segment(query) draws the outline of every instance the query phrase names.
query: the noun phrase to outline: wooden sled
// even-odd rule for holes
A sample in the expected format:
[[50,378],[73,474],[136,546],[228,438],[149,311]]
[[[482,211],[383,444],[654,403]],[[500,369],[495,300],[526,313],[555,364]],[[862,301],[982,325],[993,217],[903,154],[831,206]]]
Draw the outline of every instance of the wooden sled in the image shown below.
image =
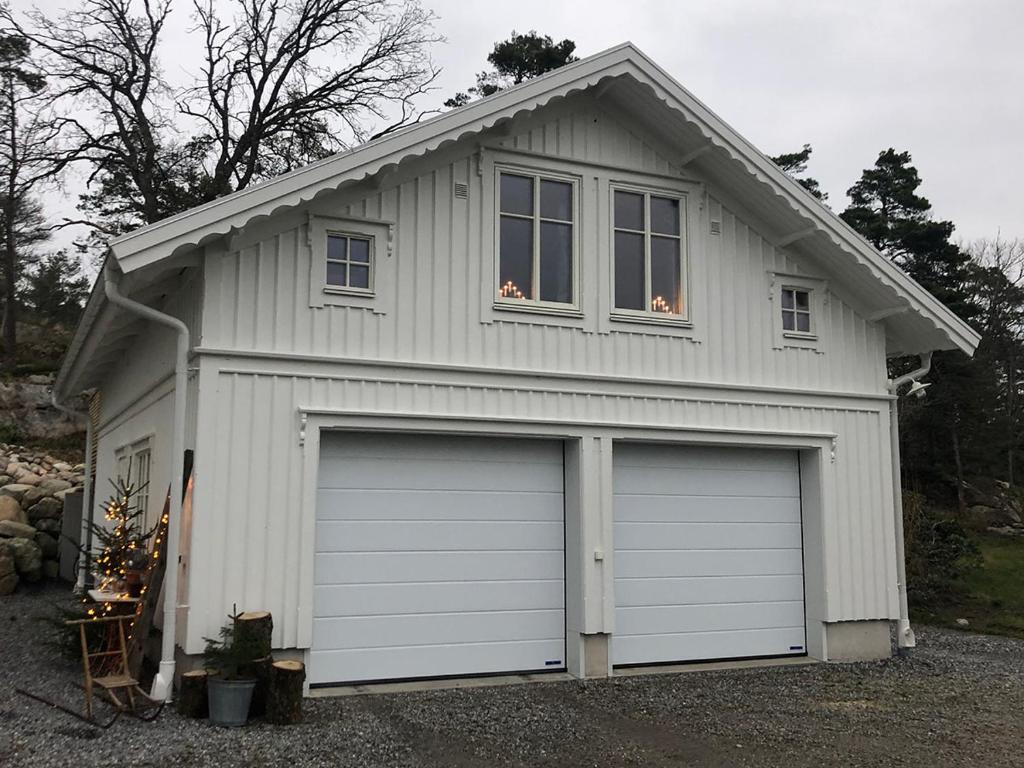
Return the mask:
[[[163,708],[165,703],[153,700],[141,688],[138,681],[130,674],[127,644],[124,622],[134,620],[134,614],[95,618],[67,621],[66,625],[78,627],[82,653],[84,677],[85,708],[84,715],[63,705],[23,689],[17,689],[18,693],[60,710],[96,727],[109,728],[124,713],[146,722],[156,720]],[[114,714],[107,720],[96,720],[93,709],[93,695],[97,688],[106,696],[101,700],[115,708]],[[88,648],[86,625],[106,625],[107,630],[100,650],[93,651]]]

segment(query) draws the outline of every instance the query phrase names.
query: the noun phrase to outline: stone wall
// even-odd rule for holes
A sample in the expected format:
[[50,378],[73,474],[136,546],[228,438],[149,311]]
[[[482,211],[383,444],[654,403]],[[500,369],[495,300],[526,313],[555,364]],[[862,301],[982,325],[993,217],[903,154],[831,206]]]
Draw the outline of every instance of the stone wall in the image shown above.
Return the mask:
[[84,467],[63,462],[49,455],[41,454],[19,446],[0,444],[0,596],[13,593],[20,582],[37,582],[44,578],[57,578],[59,564],[59,543],[65,495],[79,491],[84,482]]

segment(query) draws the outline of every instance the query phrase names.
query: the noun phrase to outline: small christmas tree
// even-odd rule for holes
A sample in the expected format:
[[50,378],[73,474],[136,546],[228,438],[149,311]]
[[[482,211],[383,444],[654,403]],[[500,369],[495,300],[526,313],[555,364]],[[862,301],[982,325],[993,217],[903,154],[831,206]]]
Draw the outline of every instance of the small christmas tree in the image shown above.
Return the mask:
[[156,532],[159,525],[147,530],[144,526],[145,510],[139,507],[138,496],[146,484],[135,486],[131,480],[131,469],[129,465],[128,477],[110,481],[113,488],[113,495],[103,504],[105,523],[89,522],[93,535],[102,548],[94,563],[98,590],[127,596],[127,582],[129,574],[145,568],[147,543]]

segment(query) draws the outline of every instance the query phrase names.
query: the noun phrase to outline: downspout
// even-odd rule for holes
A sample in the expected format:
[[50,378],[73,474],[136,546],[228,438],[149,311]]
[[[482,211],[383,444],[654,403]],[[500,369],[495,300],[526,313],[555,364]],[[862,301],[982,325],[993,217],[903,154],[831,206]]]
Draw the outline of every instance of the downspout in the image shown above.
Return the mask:
[[894,521],[896,541],[897,570],[899,607],[899,618],[897,626],[897,649],[899,654],[906,655],[916,646],[916,639],[909,620],[909,610],[906,580],[906,562],[902,494],[898,415],[898,390],[903,385],[917,380],[928,373],[931,367],[932,352],[927,352],[921,355],[921,367],[889,382],[888,389],[892,398],[890,402],[890,428]]
[[92,446],[94,438],[92,420],[87,413],[69,408],[58,401],[57,394],[54,389],[51,393],[51,404],[60,411],[74,418],[83,419],[86,424],[86,438],[83,492],[83,504],[81,516],[80,551],[79,564],[74,593],[79,594],[84,594],[91,556],[92,540],[92,529],[90,524],[92,520],[91,498],[92,471]]
[[122,295],[112,269],[108,266],[104,271],[104,287],[106,296],[111,303],[137,315],[170,328],[177,333],[177,349],[175,363],[174,405],[169,517],[164,585],[164,616],[162,630],[162,645],[159,669],[152,686],[151,698],[169,701],[172,695],[175,666],[176,626],[178,594],[178,560],[183,491],[187,378],[190,341],[188,328],[182,321]]

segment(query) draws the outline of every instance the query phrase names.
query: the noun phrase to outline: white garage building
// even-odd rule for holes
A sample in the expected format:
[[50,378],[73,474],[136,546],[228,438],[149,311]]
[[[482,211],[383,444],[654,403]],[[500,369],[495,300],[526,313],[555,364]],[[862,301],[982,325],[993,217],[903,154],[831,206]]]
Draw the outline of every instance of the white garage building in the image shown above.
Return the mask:
[[626,44],[389,136],[115,240],[57,382],[58,398],[93,389],[92,432],[97,483],[104,484],[129,457],[149,464],[155,520],[181,448],[194,450],[193,496],[181,525],[176,610],[169,613],[179,659],[198,655],[232,607],[273,612],[275,646],[304,656],[312,685],[564,669],[577,676],[610,674],[615,667],[700,660],[798,655],[832,659],[887,656],[894,622],[903,645],[912,642],[900,594],[902,539],[894,477],[887,356],[976,347],[978,336],[636,49]]

